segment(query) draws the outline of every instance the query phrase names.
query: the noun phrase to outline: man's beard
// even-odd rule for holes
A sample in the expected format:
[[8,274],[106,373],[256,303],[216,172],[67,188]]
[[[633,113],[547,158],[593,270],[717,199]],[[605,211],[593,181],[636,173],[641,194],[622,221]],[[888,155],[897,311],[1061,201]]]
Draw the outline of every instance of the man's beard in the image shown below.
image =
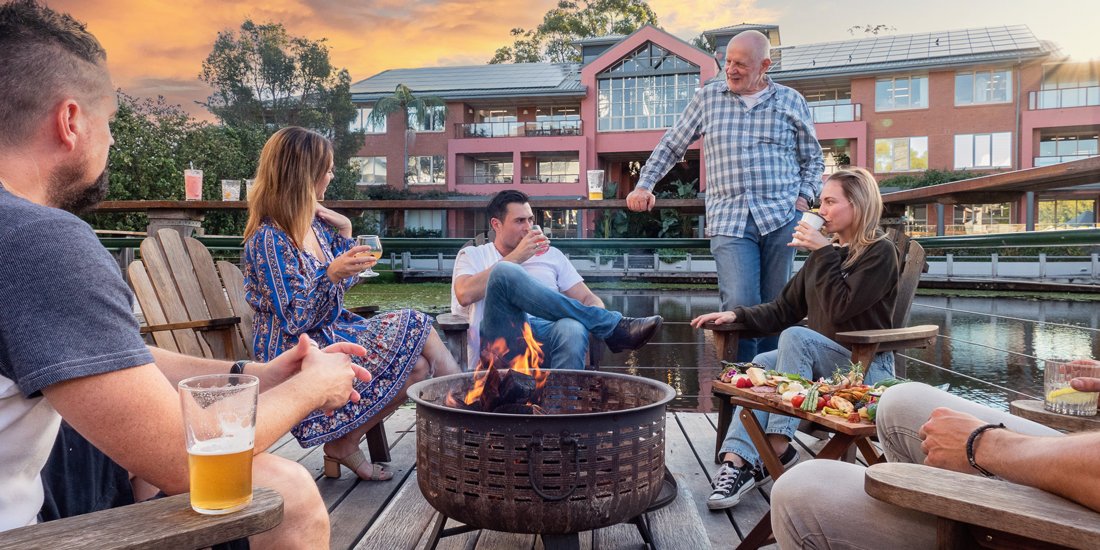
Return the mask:
[[83,213],[103,200],[107,195],[109,188],[109,173],[106,167],[98,177],[90,184],[76,185],[75,183],[83,177],[83,168],[76,163],[59,167],[50,177],[49,199],[51,204],[56,207],[78,215]]

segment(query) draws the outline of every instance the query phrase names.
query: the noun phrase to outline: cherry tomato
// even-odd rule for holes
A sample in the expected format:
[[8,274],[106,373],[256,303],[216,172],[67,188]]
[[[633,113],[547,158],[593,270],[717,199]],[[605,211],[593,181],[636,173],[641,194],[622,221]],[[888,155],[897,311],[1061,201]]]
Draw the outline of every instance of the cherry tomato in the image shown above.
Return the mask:
[[816,410],[820,411],[821,410],[828,404],[828,400],[824,397],[819,397],[817,405]]
[[791,405],[796,408],[800,408],[803,403],[805,399],[805,395],[795,395],[791,401]]

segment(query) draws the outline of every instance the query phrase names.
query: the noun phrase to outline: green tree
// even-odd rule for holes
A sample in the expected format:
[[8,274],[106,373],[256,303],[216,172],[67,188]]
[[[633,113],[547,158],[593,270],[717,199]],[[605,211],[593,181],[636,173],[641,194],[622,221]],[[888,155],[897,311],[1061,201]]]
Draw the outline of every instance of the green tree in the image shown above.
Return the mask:
[[878,182],[880,187],[892,187],[902,189],[909,189],[923,187],[972,178],[977,176],[977,174],[963,170],[941,170],[931,169],[912,175],[903,175],[891,177]]
[[331,64],[325,39],[314,40],[291,36],[280,23],[258,24],[246,19],[238,32],[226,31],[219,33],[211,52],[203,63],[199,78],[215,90],[204,105],[226,126],[247,131],[259,127],[269,135],[281,127],[296,125],[316,130],[333,140],[335,151],[336,177],[330,187],[328,198],[354,198],[357,178],[349,164],[350,157],[356,153],[363,143],[362,134],[349,128],[357,113],[350,94],[351,77],[346,69],[337,69]]
[[546,13],[542,22],[534,29],[513,28],[511,33],[514,38],[513,45],[499,47],[489,64],[540,62],[565,63],[582,61],[580,49],[573,45],[573,41],[583,38],[616,34],[627,35],[646,25],[658,26],[657,15],[645,0],[560,0],[556,7]]
[[412,119],[423,121],[430,120],[436,107],[445,107],[445,101],[435,96],[415,95],[411,89],[404,84],[397,84],[393,95],[379,99],[374,105],[367,122],[374,125],[381,125],[386,121],[390,114],[401,113],[406,127],[403,156],[403,188],[407,188],[410,175],[408,149],[410,140],[415,132],[410,123]]

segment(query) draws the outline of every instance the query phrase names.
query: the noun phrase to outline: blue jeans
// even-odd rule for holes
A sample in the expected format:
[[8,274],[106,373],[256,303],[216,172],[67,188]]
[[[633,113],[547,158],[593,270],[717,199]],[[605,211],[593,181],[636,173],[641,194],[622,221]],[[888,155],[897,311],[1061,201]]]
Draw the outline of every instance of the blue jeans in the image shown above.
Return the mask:
[[[793,268],[794,248],[787,246],[802,213],[795,211],[796,216],[785,225],[763,236],[750,213],[743,237],[735,237],[718,235],[711,237],[711,251],[715,258],[722,311],[729,311],[738,306],[752,306],[773,301],[780,293],[790,278]],[[776,349],[777,337],[756,339],[743,339],[739,342],[737,361],[748,361],[760,353]]]
[[[778,349],[755,356],[753,362],[784,373],[795,373],[809,379],[831,376],[838,369],[848,365],[851,357],[850,351],[823,335],[805,327],[797,326],[788,328],[780,334]],[[741,407],[734,411],[733,421],[722,445],[720,453],[732,452],[751,464],[760,466],[761,460],[757,450],[740,420]],[[789,439],[793,437],[799,422],[799,418],[783,415],[773,415],[760,411],[753,411],[767,434],[781,434]],[[877,353],[865,373],[865,383],[872,384],[894,376],[894,357],[892,352]]]
[[610,335],[623,317],[621,313],[583,304],[539,283],[517,264],[502,261],[493,266],[487,284],[484,302],[484,316],[479,329],[482,351],[494,341],[503,338],[509,350],[507,359],[524,352],[527,348],[522,336],[522,325],[529,322],[536,340],[542,343],[550,368],[564,368],[583,369],[588,348],[588,332],[604,339]]

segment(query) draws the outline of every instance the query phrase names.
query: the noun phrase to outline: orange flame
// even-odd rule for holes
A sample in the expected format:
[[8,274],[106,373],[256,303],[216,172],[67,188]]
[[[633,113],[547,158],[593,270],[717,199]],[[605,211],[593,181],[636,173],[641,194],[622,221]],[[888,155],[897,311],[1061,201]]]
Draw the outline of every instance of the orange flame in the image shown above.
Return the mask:
[[[546,384],[549,372],[540,368],[546,355],[542,350],[542,344],[535,339],[529,324],[524,323],[522,333],[526,348],[525,352],[512,360],[509,368],[534,378],[536,382],[536,389],[540,389]],[[491,343],[486,352],[478,363],[474,375],[474,386],[465,396],[464,401],[467,406],[475,403],[484,393],[491,369],[497,368],[497,361],[507,355],[509,350],[504,339],[500,338]]]

